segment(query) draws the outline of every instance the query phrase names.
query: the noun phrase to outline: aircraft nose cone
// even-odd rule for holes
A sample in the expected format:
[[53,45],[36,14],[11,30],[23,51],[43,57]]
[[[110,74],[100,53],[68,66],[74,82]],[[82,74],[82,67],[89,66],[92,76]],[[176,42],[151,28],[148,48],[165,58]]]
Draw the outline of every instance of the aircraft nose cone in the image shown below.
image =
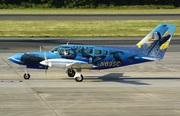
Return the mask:
[[12,62],[20,64],[21,62],[21,58],[22,54],[17,54],[8,58],[6,58]]

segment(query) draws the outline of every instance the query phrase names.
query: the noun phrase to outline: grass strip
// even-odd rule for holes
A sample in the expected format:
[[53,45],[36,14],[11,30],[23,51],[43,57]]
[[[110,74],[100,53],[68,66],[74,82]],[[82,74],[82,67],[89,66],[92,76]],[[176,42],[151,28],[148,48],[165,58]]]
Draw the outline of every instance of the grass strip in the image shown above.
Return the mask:
[[180,8],[176,9],[147,9],[149,10],[141,9],[128,9],[124,10],[122,9],[118,10],[114,9],[0,9],[0,14],[180,14]]
[[180,21],[178,20],[167,20],[163,21],[155,20],[130,20],[126,21],[0,21],[0,36],[3,37],[135,37],[144,36],[146,35],[151,31],[158,25],[163,23],[164,24],[176,24],[177,26],[176,30],[175,31],[174,36],[180,36]]

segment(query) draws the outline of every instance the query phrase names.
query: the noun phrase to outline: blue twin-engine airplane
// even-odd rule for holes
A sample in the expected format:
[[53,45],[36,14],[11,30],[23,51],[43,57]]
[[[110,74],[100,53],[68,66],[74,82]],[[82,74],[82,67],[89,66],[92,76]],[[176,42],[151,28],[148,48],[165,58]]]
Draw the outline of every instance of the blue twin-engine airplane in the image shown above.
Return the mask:
[[[176,25],[166,24],[160,24],[137,44],[137,45],[130,47],[123,47],[97,46],[75,45],[65,44],[67,45],[61,45],[56,47],[50,51],[48,52],[37,52],[23,53],[12,56],[8,58],[8,60],[21,65],[25,65],[27,70],[27,68],[43,69],[47,70],[50,67],[55,67],[67,69],[67,73],[69,77],[74,77],[77,82],[79,82],[83,81],[83,77],[81,73],[82,68],[83,69],[105,69],[125,66],[140,63],[152,61],[156,60],[160,60],[163,58],[171,39],[176,27]],[[24,79],[28,79],[31,77],[26,69],[26,73],[24,75]]]

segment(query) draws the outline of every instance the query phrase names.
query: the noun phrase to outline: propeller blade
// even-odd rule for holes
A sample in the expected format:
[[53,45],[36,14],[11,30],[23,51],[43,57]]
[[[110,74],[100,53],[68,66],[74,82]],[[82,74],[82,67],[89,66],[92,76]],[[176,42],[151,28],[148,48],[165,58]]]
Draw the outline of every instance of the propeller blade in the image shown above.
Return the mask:
[[45,77],[47,74],[47,66],[45,66]]
[[45,61],[45,63],[47,63],[45,66],[45,75],[46,77],[47,71],[48,61],[46,55],[46,50],[44,53]]
[[46,61],[47,60],[46,53],[46,51],[44,51],[44,56]]

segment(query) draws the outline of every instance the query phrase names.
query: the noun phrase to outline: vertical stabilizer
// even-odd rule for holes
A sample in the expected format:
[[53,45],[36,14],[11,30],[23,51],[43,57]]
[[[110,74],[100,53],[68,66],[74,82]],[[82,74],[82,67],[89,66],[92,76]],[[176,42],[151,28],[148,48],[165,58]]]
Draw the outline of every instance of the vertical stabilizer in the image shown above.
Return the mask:
[[136,45],[134,46],[137,53],[145,55],[150,56],[161,58],[163,58],[164,55],[166,51],[171,40],[171,39],[176,27],[176,25],[166,24],[161,24],[159,25],[145,37]]

